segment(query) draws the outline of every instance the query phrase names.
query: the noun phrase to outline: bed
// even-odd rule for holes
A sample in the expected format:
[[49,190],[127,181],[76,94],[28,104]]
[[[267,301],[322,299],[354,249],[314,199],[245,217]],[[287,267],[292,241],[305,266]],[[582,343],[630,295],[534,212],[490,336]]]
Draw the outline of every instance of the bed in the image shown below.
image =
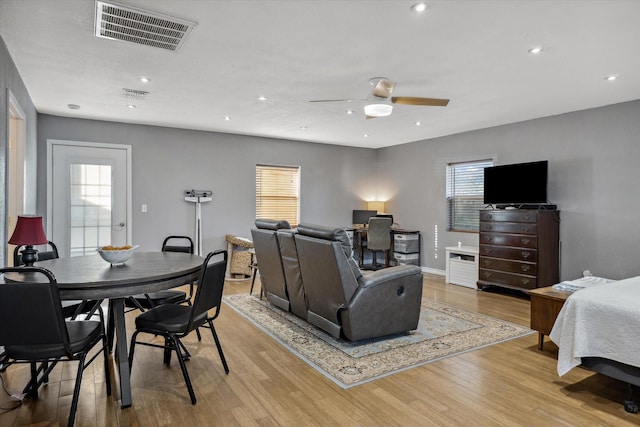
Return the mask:
[[549,338],[559,346],[557,370],[560,377],[578,365],[629,383],[629,396],[625,403],[625,411],[638,413],[638,406],[632,399],[633,386],[640,386],[640,340],[637,335],[640,330],[640,276],[582,289],[573,293],[566,301],[556,320]]

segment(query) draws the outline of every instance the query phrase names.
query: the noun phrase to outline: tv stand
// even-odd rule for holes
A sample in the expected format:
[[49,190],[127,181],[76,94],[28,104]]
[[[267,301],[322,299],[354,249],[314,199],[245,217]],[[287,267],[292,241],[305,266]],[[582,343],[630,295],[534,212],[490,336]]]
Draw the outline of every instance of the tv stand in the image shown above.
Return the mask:
[[495,207],[497,209],[518,209],[539,210],[557,210],[557,205],[553,204],[517,204],[496,204]]

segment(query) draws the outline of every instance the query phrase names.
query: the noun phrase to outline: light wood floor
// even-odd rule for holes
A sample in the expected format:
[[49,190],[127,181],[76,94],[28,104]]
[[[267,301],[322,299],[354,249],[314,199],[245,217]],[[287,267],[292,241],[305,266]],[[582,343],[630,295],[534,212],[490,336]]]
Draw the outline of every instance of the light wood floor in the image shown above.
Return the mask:
[[[230,309],[224,306],[216,325],[231,371],[229,375],[225,375],[208,329],[203,331],[203,341],[199,344],[193,336],[187,342],[193,356],[188,365],[198,400],[196,406],[191,406],[177,362],[168,367],[163,366],[161,350],[141,346],[137,348],[132,375],[133,407],[120,410],[117,393],[109,399],[105,395],[104,378],[99,359],[85,372],[76,422],[77,426],[153,426],[170,425],[201,426],[506,426],[609,426],[640,425],[640,415],[627,414],[620,403],[626,396],[626,385],[578,367],[560,379],[556,372],[556,347],[547,341],[543,352],[537,349],[537,336],[533,335],[442,360],[346,390],[341,389]],[[21,408],[0,414],[0,426],[47,426],[66,425],[74,380],[75,364],[66,364],[66,368],[57,368],[48,385],[44,386],[37,401],[26,399]],[[527,326],[529,322],[529,301],[521,297],[478,291],[444,283],[443,277],[425,274],[424,295],[430,298]],[[12,392],[22,388],[29,377],[26,367],[13,366],[4,375],[5,386]],[[250,282],[228,282],[225,293],[248,292]],[[0,406],[6,407],[12,404],[4,392],[0,398]]]

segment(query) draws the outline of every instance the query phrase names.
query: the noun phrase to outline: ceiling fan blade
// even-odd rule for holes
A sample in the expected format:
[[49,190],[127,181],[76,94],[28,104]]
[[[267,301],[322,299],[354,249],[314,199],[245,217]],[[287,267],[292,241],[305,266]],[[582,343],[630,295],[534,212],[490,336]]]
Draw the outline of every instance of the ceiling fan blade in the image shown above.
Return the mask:
[[386,79],[379,79],[373,91],[373,95],[379,97],[384,98],[388,98],[391,94],[396,84]]
[[311,100],[308,102],[314,102],[318,103],[323,102],[351,102],[354,100],[350,99],[328,99],[326,100]]
[[406,105],[429,106],[447,106],[449,102],[449,99],[428,98],[410,97],[392,97],[391,99],[393,103],[398,104]]

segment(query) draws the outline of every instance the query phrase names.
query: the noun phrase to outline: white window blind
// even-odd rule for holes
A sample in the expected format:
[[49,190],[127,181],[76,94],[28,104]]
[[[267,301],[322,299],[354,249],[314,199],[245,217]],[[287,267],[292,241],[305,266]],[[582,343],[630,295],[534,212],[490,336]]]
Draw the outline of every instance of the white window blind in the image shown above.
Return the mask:
[[299,219],[299,200],[300,178],[300,167],[261,165],[256,165],[256,218],[266,218],[280,220],[287,220],[293,227],[297,226]]
[[478,232],[479,226],[479,210],[484,207],[483,199],[484,187],[484,168],[493,166],[493,160],[470,161],[472,162],[451,163],[447,165],[446,179],[447,223],[447,231],[465,231]]

